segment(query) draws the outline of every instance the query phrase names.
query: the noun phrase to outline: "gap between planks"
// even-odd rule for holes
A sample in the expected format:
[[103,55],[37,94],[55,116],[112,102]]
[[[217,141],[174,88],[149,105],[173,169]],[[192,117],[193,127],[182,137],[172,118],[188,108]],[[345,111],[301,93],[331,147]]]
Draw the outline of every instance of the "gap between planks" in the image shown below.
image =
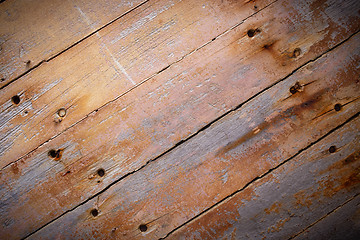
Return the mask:
[[188,224],[189,224],[208,212],[218,206],[222,203],[234,196],[240,192],[241,192],[254,183],[259,180],[271,173],[296,157],[300,154],[327,137],[332,133],[338,130],[358,117],[359,117],[360,113],[360,112],[359,112],[354,115],[348,119],[342,124],[334,128],[321,137],[304,148],[300,150],[292,156],[285,160],[275,167],[270,169],[265,173],[261,175],[256,177],[245,185],[245,186],[229,195],[224,198],[195,216],[179,226],[171,231],[164,237],[163,238],[159,238],[159,240],[164,240],[176,231]]
[[[146,3],[150,1],[149,0],[145,0],[145,1],[130,9],[114,19],[102,26],[96,29],[92,32],[86,36],[79,40],[62,50],[47,59],[45,59],[41,61],[37,64],[24,72],[8,82],[4,85],[0,87],[0,91],[1,90],[8,86],[12,83],[29,73],[34,70],[40,66],[44,63],[46,63],[54,59],[63,53],[74,47],[90,37],[96,34],[103,29],[107,27],[120,19],[126,15],[140,7]],[[0,2],[0,3],[4,1],[6,1],[5,0],[1,1]],[[81,13],[83,11],[80,11],[80,15]]]
[[[175,144],[175,145],[162,153],[153,159],[148,160],[144,165],[133,171],[128,173],[111,183],[103,189],[74,207],[66,211],[36,230],[30,233],[22,239],[27,238],[44,228],[50,224],[68,213],[85,204],[91,200],[97,197],[111,187],[127,177],[143,169],[152,162],[155,161],[184,143],[188,141],[208,128],[219,120],[242,107],[245,104],[267,91],[271,88],[274,87],[288,78],[296,72],[310,63],[314,62],[336,48],[348,41],[353,37],[360,32],[360,29],[347,38],[333,47],[327,50],[318,56],[308,61],[294,70],[288,75],[262,90],[238,105],[212,121],[191,135]],[[159,239],[165,239],[177,230],[193,221],[204,214],[228,199],[247,188],[251,184],[267,175],[293,159],[301,153],[322,140],[335,131],[339,129],[359,116],[360,112],[359,112],[349,118],[343,123],[332,129],[318,139],[302,149],[275,167],[270,169],[265,173],[255,178],[246,184],[245,186],[229,195],[182,224],[171,231],[164,237]],[[174,62],[157,73],[130,89],[125,93],[121,95],[122,96],[152,77],[169,68]],[[101,108],[119,98],[120,96],[109,102],[98,109],[95,110],[76,123],[69,127],[75,126],[78,123],[94,112],[97,112]],[[198,48],[181,58],[179,61],[201,48]],[[240,23],[221,34],[219,36],[224,34],[242,23]],[[214,39],[203,45],[204,46],[213,41]],[[61,134],[60,132],[59,134],[52,138],[52,139]],[[266,6],[266,7],[270,6],[272,3]],[[45,143],[51,140],[51,139],[45,142]]]
[[322,217],[317,220],[313,223],[308,226],[299,232],[289,238],[290,239],[288,240],[293,239],[300,235],[324,219],[333,213],[347,204],[353,200],[360,195],[359,193],[348,199],[340,205],[335,208],[334,209],[330,211]]
[[[74,127],[86,119],[91,115],[95,114],[101,109],[105,107],[142,85],[149,80],[155,77],[168,69],[172,66],[182,61],[182,60],[208,45],[220,37],[228,33],[242,24],[248,19],[269,7],[273,4],[279,0],[275,0],[259,10],[245,18],[240,22],[236,24],[231,27],[210,40],[203,44],[199,47],[186,54],[162,69],[148,77],[143,80],[115,98],[107,102],[101,106],[87,114],[82,118],[65,129],[42,143],[37,147],[23,155],[16,160],[5,165],[0,171],[13,164],[17,162],[29,154],[35,151],[42,146],[70,129]],[[80,41],[82,41],[91,36],[99,33],[97,32],[116,21],[116,20],[113,21],[85,38]],[[72,47],[81,42],[79,42],[66,49],[60,53],[48,60],[44,60],[43,62],[47,62],[53,59]],[[281,81],[289,76],[303,66],[312,61],[314,61],[318,58],[316,58],[307,62],[303,65],[296,69],[287,76],[279,81]],[[187,137],[185,140],[182,140],[174,145],[170,150],[177,146],[188,139]],[[208,127],[207,125],[194,134],[195,135],[199,132]],[[148,1],[146,1],[135,8],[131,9],[134,10],[142,5]],[[211,122],[210,124],[219,119],[223,117],[221,115],[220,117]],[[229,111],[234,111],[241,106],[239,106]],[[253,98],[249,98],[251,99],[246,100],[243,104]],[[125,15],[126,13],[120,17],[116,19],[118,19]],[[29,71],[33,70],[35,67],[29,70]],[[265,90],[271,87],[271,86],[265,89]],[[325,53],[329,51],[328,49]],[[37,65],[38,67],[41,63]],[[253,96],[254,98],[257,94]],[[169,151],[168,149],[165,153]],[[356,34],[351,35],[350,37]],[[162,154],[158,156],[162,156]],[[318,56],[321,57],[322,55]],[[192,137],[193,135],[189,136]]]

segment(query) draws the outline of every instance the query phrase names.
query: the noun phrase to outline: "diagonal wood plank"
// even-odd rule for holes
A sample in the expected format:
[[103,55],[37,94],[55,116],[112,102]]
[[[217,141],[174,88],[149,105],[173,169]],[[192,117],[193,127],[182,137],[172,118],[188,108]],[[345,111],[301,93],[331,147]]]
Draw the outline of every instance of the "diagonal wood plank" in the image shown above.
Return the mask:
[[[103,108],[78,125],[44,145],[18,162],[9,166],[2,171],[0,182],[2,186],[0,194],[2,203],[1,214],[1,222],[7,222],[5,230],[7,234],[25,235],[35,230],[103,189],[114,181],[139,168],[147,162],[173,146],[179,141],[195,133],[211,121],[256,93],[289,74],[301,64],[337,43],[332,38],[338,34],[339,41],[352,33],[339,31],[335,27],[331,30],[323,19],[319,19],[320,23],[305,20],[309,14],[306,10],[299,15],[305,19],[300,23],[292,24],[270,21],[267,16],[271,15],[283,16],[284,20],[289,19],[285,9],[293,7],[292,1],[286,1],[270,7],[260,16],[255,16],[237,28],[196,52],[123,97]],[[333,15],[325,17],[334,20],[336,15],[344,21],[348,18],[341,18],[341,13],[350,13],[354,8],[350,0],[349,4],[342,3],[341,8],[335,4],[324,8]],[[56,162],[47,155],[50,149],[64,149],[61,160]],[[251,39],[245,33],[255,26],[261,26],[262,32]],[[295,47],[291,44],[305,48],[299,58],[288,57]],[[308,41],[304,41],[304,35],[291,34],[294,28],[301,29],[308,34],[314,31]],[[270,51],[262,49],[275,35],[280,39]],[[96,172],[99,168],[104,168],[106,173],[105,177],[98,176]],[[312,45],[317,47],[314,51],[304,51]],[[294,5],[300,8],[309,7],[308,2],[303,5]],[[340,103],[346,103],[350,99],[341,99]],[[324,36],[324,31],[318,30],[324,28],[329,29]],[[278,63],[279,59],[284,61],[280,68]],[[326,110],[331,110],[332,106],[328,106]],[[290,13],[298,11],[294,8]],[[105,139],[106,144],[100,143]]]
[[[338,206],[360,193],[360,178],[359,174],[360,164],[360,132],[355,130],[360,128],[360,116],[352,121],[297,156],[258,180],[252,183],[247,187],[211,209],[173,233],[166,239],[288,239]],[[336,146],[335,152],[328,152],[331,146]],[[318,236],[309,239],[332,239]],[[354,234],[354,229],[348,234]],[[315,230],[310,234],[314,236]]]
[[310,228],[300,235],[295,238],[296,240],[303,239],[358,239],[360,235],[360,197],[359,195],[353,199],[340,207]]
[[[21,0],[11,1],[6,1],[0,5],[0,87],[4,86],[42,62],[50,59],[83,39],[105,25],[113,21],[145,2],[145,0],[119,1],[110,0],[102,1],[83,1],[79,0],[71,1],[53,0],[49,1],[43,0]],[[88,16],[85,22],[83,15]]]
[[[254,98],[237,110],[227,115],[176,148],[129,175],[106,190],[55,220],[29,237],[31,239],[69,238],[132,239],[154,239],[165,236],[168,232],[181,225],[242,187],[255,178],[262,175],[272,168],[277,166],[355,115],[360,112],[359,95],[359,74],[358,70],[360,53],[359,33],[343,44],[324,56],[298,70],[285,80],[270,88]],[[298,85],[304,86],[298,92],[290,93],[289,89]],[[117,158],[108,167],[121,168],[124,163],[116,164]],[[142,233],[138,227],[146,223],[146,231]],[[339,111],[334,111],[334,105],[342,103]],[[74,195],[74,189],[83,187],[77,184],[70,192]],[[42,192],[37,198],[46,194]],[[113,178],[111,171],[108,177]],[[64,196],[57,201],[63,201]]]
[[[0,102],[0,164],[1,168],[23,156],[51,138],[85,118],[92,112],[130,90],[152,75],[157,73],[171,64],[179,60],[187,54],[213,39],[252,14],[268,5],[272,0],[260,0],[256,2],[257,10],[254,9],[254,2],[247,3],[243,1],[229,1],[225,2],[204,0],[200,1],[159,0],[148,2],[107,27],[47,63],[43,64],[6,88],[2,90]],[[57,113],[62,107],[68,111],[60,123]],[[21,98],[19,104],[13,104],[11,100],[13,96]],[[344,21],[352,21],[352,17],[347,17]],[[352,32],[357,26],[346,29]]]

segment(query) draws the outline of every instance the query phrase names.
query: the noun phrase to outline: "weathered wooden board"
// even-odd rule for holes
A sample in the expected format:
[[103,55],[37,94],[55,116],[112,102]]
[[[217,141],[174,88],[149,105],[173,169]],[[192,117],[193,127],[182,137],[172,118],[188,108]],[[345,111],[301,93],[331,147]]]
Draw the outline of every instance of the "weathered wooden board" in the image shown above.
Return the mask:
[[[51,61],[40,66],[12,84],[2,90],[0,102],[1,113],[0,118],[0,169],[16,160],[79,121],[95,110],[125,93],[139,83],[211,40],[268,4],[271,0],[261,0],[256,2],[257,10],[254,9],[254,3],[246,3],[242,1],[230,1],[226,2],[209,0],[197,1],[190,0],[180,1],[159,0],[148,2],[102,30],[57,57]],[[321,38],[303,44],[305,54],[309,43],[314,46],[322,45],[318,50],[305,55],[297,66],[327,49],[340,41],[359,28],[360,23],[350,26],[357,18],[352,11],[354,2],[345,4],[344,11],[340,10],[334,13],[349,15],[342,19],[334,17],[339,25],[349,25],[345,30],[339,31],[335,28],[326,33],[313,33]],[[57,111],[64,107],[67,111],[66,117],[59,123],[57,117]],[[322,24],[320,29],[326,28],[331,16],[321,17]],[[16,105],[12,104],[12,96],[20,96],[20,103]],[[293,34],[293,44],[297,43],[302,35]],[[264,16],[256,23],[263,23],[269,21],[269,17]],[[242,29],[246,32],[237,33],[237,40],[245,35],[248,29]],[[314,26],[309,23],[304,28],[310,31]],[[286,34],[294,29],[285,28],[282,34]],[[300,27],[295,24],[290,27]]]
[[[14,1],[10,0],[5,2],[0,5],[0,87],[4,86],[16,78],[41,62],[49,59],[76,43],[88,35],[131,10],[146,0],[117,1],[113,0],[99,1],[90,0],[85,1],[81,0],[70,1],[56,0],[18,0]],[[38,83],[34,78],[31,84]],[[87,16],[85,20],[83,16]]]
[[[13,236],[24,236],[103,189],[117,179],[138,168],[176,144],[180,140],[194,133],[211,121],[256,93],[292,72],[296,67],[321,53],[351,34],[355,27],[349,27],[349,32],[340,30],[335,26],[330,30],[325,20],[319,17],[319,22],[307,21],[309,4],[304,2],[295,5],[290,1],[276,3],[242,25],[186,58],[133,91],[103,108],[73,128],[44,145],[15,164],[9,166],[1,172],[0,182],[2,186],[0,194],[3,205],[1,209],[1,221],[6,223],[5,234],[18,234]],[[345,2],[341,6],[333,5],[326,9],[334,14],[324,19],[343,19],[338,23],[352,18],[340,17],[346,13],[350,16],[354,6]],[[61,160],[56,161],[48,156],[49,149],[64,149]],[[301,24],[296,23],[290,24],[285,20],[295,12],[299,12],[298,18],[302,17]],[[337,116],[335,120],[341,122],[358,109],[348,109]],[[263,31],[250,39],[245,33],[253,26],[259,27]],[[303,49],[300,56],[293,58],[291,54],[296,47]],[[340,98],[333,97],[343,104],[353,99],[344,95]],[[104,168],[106,172],[105,177],[98,177],[96,171],[100,168]],[[279,15],[279,20],[283,19],[284,23],[272,21],[268,16]],[[280,39],[272,46],[266,46],[275,37]],[[313,33],[312,37],[304,41],[304,31],[308,34]],[[305,8],[304,12],[292,9],[291,4],[300,9]],[[326,110],[330,110],[333,106],[326,102]],[[317,32],[325,26],[328,32],[324,35],[324,31]],[[329,123],[325,131],[335,126]],[[301,29],[299,36],[293,29]],[[286,95],[290,94],[288,90],[283,90]],[[333,40],[333,36],[338,36],[338,40]],[[348,74],[353,74],[351,68]]]
[[349,202],[337,209],[328,216],[320,221],[300,235],[295,238],[296,240],[303,239],[345,239],[349,240],[354,239],[354,240],[359,239],[360,235],[360,197],[359,195],[353,199]]
[[[357,118],[340,129],[336,131],[283,165],[251,184],[247,187],[173,233],[167,239],[289,239],[349,199],[360,193],[360,131],[355,131],[360,129],[360,117]],[[328,151],[331,146],[335,146],[336,150],[333,154]],[[335,239],[314,237],[312,239]],[[340,218],[342,222],[346,219]]]
[[[118,182],[99,195],[80,205],[32,235],[31,239],[67,238],[128,239],[154,239],[161,237],[245,185],[250,181],[276,166],[360,111],[359,96],[359,74],[358,70],[360,54],[359,33],[345,43],[324,56],[297,71],[288,78],[262,93],[237,110],[229,114],[198,134],[166,154]],[[35,205],[28,201],[24,205],[13,207],[14,211],[11,216],[19,216],[26,209],[27,217],[40,212],[45,208],[46,213],[51,214],[51,209],[63,206],[79,191],[84,190],[87,182],[94,186],[85,191],[93,191],[99,177],[92,179],[79,179],[68,173],[61,182],[60,176],[50,179],[56,169],[66,171],[67,159],[51,168],[44,156],[41,168],[48,168],[46,183],[40,189],[31,182],[31,187],[35,187],[38,194],[33,193],[19,194],[16,199],[27,200],[23,197],[38,199],[45,195],[50,196],[47,206],[39,206],[39,200]],[[116,169],[122,169],[126,164],[119,153],[116,157],[110,160],[103,159],[107,173],[103,179],[105,183],[113,180]],[[72,168],[77,165],[76,175],[82,166],[90,174],[97,170],[86,164],[98,155],[93,155],[86,160],[82,159],[67,167]],[[64,193],[56,193],[66,182],[72,188]],[[289,88],[301,84],[301,91],[291,94]],[[141,224],[147,224],[147,231],[143,233],[138,229]],[[339,103],[343,105],[339,112],[334,110],[334,105]],[[116,143],[109,143],[108,149],[115,148]],[[139,140],[127,137],[128,143]],[[86,195],[78,193],[79,198]],[[196,107],[196,100],[191,103]],[[58,185],[50,183],[57,181]],[[9,170],[5,175],[10,176]],[[157,141],[150,138],[148,141]]]

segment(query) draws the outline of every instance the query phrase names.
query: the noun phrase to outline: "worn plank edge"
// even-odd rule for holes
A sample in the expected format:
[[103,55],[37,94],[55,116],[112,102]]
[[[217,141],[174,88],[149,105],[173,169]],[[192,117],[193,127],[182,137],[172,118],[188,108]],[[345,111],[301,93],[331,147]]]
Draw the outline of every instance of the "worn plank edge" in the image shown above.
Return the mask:
[[96,29],[92,32],[85,36],[79,40],[60,51],[52,56],[39,62],[39,63],[30,68],[21,74],[12,79],[4,85],[0,87],[0,91],[1,90],[8,86],[12,83],[29,73],[43,64],[48,62],[54,59],[63,53],[74,47],[90,37],[94,35],[103,29],[107,27],[120,19],[126,15],[140,7],[146,3],[150,1],[149,0],[145,0],[145,1],[123,13],[121,15],[110,21],[104,25]]
[[[139,171],[143,169],[149,164],[154,161],[155,161],[170,152],[177,147],[191,139],[211,126],[219,120],[242,107],[243,105],[257,97],[276,85],[285,80],[296,72],[310,63],[314,62],[328,53],[341,45],[349,40],[354,36],[360,32],[360,29],[346,39],[314,58],[305,63],[294,70],[289,74],[283,78],[259,92],[254,95],[234,108],[225,113],[212,121],[197,131],[193,134],[175,144],[175,145],[162,153],[153,159],[148,160],[145,164],[138,168],[126,174],[113,182],[97,193],[82,202],[74,207],[66,211],[44,225],[25,236],[23,239],[27,238],[49,225],[66,214],[85,204],[91,200],[97,197],[114,185],[129,176],[134,174]],[[335,131],[339,129],[359,116],[360,111],[352,116],[343,123],[332,129],[328,132],[304,148],[298,151],[298,152],[275,167],[269,170],[265,173],[255,178],[249,182],[242,188],[234,192],[203,211],[186,222],[174,229],[170,232],[164,237],[159,239],[164,239],[166,238],[177,230],[191,222],[220,204],[245,189],[254,182],[262,178],[268,174],[275,170],[298,155],[323,139]],[[87,115],[82,119],[70,127],[74,126],[92,113],[99,111],[97,109]],[[186,55],[188,55],[198,50],[195,50],[190,53]],[[99,109],[103,107],[108,104],[108,103],[99,108]],[[167,66],[166,68],[159,72],[166,70]],[[42,143],[38,148],[43,145]],[[53,138],[61,134],[60,133]],[[51,140],[50,139],[43,144]],[[269,7],[272,3],[268,5]],[[34,152],[37,148],[33,150]],[[16,160],[15,162],[21,159]],[[237,24],[240,25],[241,23]],[[235,28],[236,26],[232,27]]]
[[[162,69],[148,77],[143,80],[115,98],[107,102],[101,106],[87,114],[82,118],[65,129],[42,143],[37,147],[30,151],[24,154],[16,160],[7,164],[2,168],[0,170],[1,171],[7,167],[17,162],[29,154],[35,151],[42,146],[72,128],[86,119],[91,115],[96,114],[99,110],[116,101],[120,98],[132,91],[146,82],[160,74],[189,56],[199,50],[208,45],[217,39],[243,24],[246,20],[250,18],[269,7],[273,4],[279,0],[275,0],[259,10],[245,18],[238,23],[226,30],[207,42],[186,54]],[[188,138],[184,139],[177,143],[170,149],[161,154],[157,157],[155,159],[163,155],[180,144],[186,141],[208,127],[214,122],[220,119],[227,114],[231,112],[236,110],[244,104],[264,91],[270,88],[274,85],[282,81],[307,64],[316,60],[325,54],[343,43],[360,31],[360,30],[353,34],[348,38],[333,47],[334,48],[329,49],[320,55],[313,59],[305,63],[286,76],[257,94],[253,96],[236,107],[223,115],[212,121],[201,129],[192,135],[188,136]],[[80,41],[82,41],[101,30],[100,29],[85,38]],[[138,6],[139,7],[143,4],[150,0],[148,0]],[[65,50],[60,53],[62,53],[69,49],[70,47]],[[110,23],[103,27],[105,27],[111,24]],[[54,58],[53,56],[49,61]],[[44,60],[43,62],[49,62]],[[115,20],[111,22],[115,22]],[[59,54],[55,56],[59,56]],[[124,16],[125,14],[121,15]]]

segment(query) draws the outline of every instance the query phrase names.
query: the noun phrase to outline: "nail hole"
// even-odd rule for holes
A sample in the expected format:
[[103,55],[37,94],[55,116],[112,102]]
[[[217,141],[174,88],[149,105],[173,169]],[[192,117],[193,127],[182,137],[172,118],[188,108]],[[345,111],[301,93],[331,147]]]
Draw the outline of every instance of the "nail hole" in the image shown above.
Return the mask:
[[301,53],[301,49],[299,48],[295,48],[293,52],[293,58],[297,58]]
[[103,177],[105,174],[105,170],[103,169],[99,169],[97,172],[97,174],[101,177]]
[[1,82],[5,81],[5,78],[1,78]]
[[96,209],[92,209],[91,211],[91,215],[94,217],[98,216],[98,210]]
[[102,181],[98,180],[97,183],[100,183]]
[[336,147],[335,146],[331,146],[329,149],[330,154],[331,153],[334,153],[336,151]]
[[60,108],[57,113],[59,117],[65,117],[66,113],[66,109],[64,108]]
[[28,114],[28,111],[26,110],[23,112],[26,114]]
[[340,104],[335,104],[334,109],[336,111],[340,111],[342,107],[342,105]]
[[289,91],[290,91],[291,94],[294,94],[300,91],[301,90],[301,86],[299,82],[296,82],[294,86],[290,87]]
[[19,104],[20,102],[20,97],[17,95],[16,95],[12,97],[11,100],[15,105]]
[[255,5],[254,8],[256,11],[258,7]]
[[251,29],[249,30],[248,30],[247,34],[249,38],[250,36],[250,38],[254,36],[256,32],[256,30],[252,29]]
[[49,151],[48,154],[51,158],[56,158],[57,156],[57,151],[53,149]]
[[139,230],[142,232],[146,232],[148,228],[147,227],[145,224],[141,224],[139,227]]
[[53,150],[49,150],[48,155],[49,156],[52,158],[54,158],[55,161],[56,159],[56,161],[61,159],[62,155],[62,153],[63,149],[59,149],[57,150],[51,149]]

